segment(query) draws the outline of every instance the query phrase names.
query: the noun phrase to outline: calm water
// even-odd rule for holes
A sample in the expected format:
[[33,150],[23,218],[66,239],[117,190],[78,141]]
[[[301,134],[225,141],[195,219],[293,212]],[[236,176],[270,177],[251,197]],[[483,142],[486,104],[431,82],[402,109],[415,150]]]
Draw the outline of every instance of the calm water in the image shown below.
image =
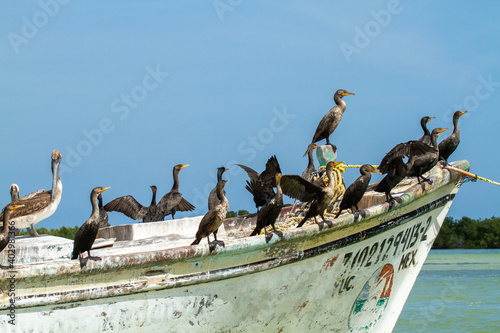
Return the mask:
[[393,332],[500,332],[500,250],[432,250],[431,251],[414,286]]

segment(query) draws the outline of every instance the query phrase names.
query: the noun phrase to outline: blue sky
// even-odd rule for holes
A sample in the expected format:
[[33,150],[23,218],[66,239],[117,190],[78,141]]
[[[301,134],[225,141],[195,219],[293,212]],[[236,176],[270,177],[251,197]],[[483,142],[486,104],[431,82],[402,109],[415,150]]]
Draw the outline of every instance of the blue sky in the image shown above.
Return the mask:
[[[172,169],[175,164],[191,164],[180,172],[180,191],[198,210],[178,217],[206,214],[206,195],[215,183],[216,167],[231,167],[226,188],[231,210],[255,210],[251,195],[244,188],[247,175],[232,165],[239,162],[262,172],[267,158],[276,153],[285,174],[300,174],[308,162],[302,156],[321,117],[333,106],[333,94],[339,87],[357,94],[346,97],[347,111],[331,139],[339,147],[339,158],[351,164],[378,163],[395,144],[422,136],[419,121],[422,116],[435,116],[428,127],[451,127],[451,115],[456,109],[471,111],[460,119],[462,143],[451,159],[469,159],[472,173],[500,181],[497,152],[500,96],[500,50],[498,41],[500,4],[493,2],[439,1],[363,1],[359,2],[293,1],[123,1],[119,2],[43,0],[36,2],[5,2],[0,5],[0,105],[3,126],[0,135],[3,158],[0,180],[0,203],[8,204],[10,183],[18,183],[22,195],[51,185],[50,154],[56,148],[63,154],[63,197],[57,213],[37,226],[53,227],[81,225],[90,215],[89,193],[94,186],[112,186],[103,194],[105,202],[129,193],[146,206],[151,201],[150,185],[157,185],[160,197],[172,187]],[[455,217],[487,218],[498,214],[498,187],[480,181],[463,185],[448,215]],[[110,216],[111,225],[132,222],[116,212]],[[360,174],[354,169],[344,174],[348,185]]]

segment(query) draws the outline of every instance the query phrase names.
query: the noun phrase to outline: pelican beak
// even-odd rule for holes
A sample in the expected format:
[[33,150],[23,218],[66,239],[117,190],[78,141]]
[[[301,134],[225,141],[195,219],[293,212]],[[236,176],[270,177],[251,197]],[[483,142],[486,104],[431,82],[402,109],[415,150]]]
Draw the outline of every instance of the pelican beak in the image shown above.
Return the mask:
[[102,188],[100,191],[100,193],[101,193],[111,188],[112,187],[104,187],[106,188]]
[[23,207],[26,205],[14,205],[12,209],[12,212],[14,212],[18,209]]
[[187,165],[183,165],[179,168],[182,169],[189,166],[189,164],[185,164]]
[[356,94],[352,93],[345,91],[343,94],[343,96],[351,95],[355,95]]

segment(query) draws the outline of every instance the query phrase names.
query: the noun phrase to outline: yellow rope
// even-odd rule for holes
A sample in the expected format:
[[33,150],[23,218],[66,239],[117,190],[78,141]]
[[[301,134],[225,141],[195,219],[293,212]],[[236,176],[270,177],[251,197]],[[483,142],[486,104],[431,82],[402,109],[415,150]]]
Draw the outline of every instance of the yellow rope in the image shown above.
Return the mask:
[[492,180],[490,180],[480,176],[476,176],[476,178],[481,180],[495,185],[500,186],[500,183],[496,182]]

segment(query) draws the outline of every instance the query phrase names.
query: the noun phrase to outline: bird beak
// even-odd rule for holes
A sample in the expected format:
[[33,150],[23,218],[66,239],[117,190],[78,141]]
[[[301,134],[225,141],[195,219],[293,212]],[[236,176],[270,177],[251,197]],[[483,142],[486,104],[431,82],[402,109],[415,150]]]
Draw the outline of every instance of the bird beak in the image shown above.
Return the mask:
[[276,173],[276,177],[279,181],[281,179],[282,175],[283,174],[279,173],[277,175]]
[[25,206],[26,205],[14,205],[12,209],[12,212],[16,211],[16,210]]
[[228,171],[230,169],[224,168],[224,172]]
[[449,128],[444,128],[446,129],[441,129],[439,132],[439,134],[443,133],[445,131],[451,129]]
[[373,169],[371,171],[372,173],[376,173],[382,175],[382,173],[378,171],[374,166]]
[[335,167],[345,162],[343,161],[338,162],[334,161],[333,164],[334,168]]
[[313,146],[313,149],[319,148],[318,147],[315,143]]
[[100,192],[101,193],[111,188],[112,187],[105,187],[107,188],[102,188]]
[[466,113],[468,113],[468,111],[462,111],[460,112],[460,116],[461,116]]
[[345,91],[343,94],[343,96],[351,95],[355,95],[356,94],[352,93]]
[[427,123],[428,122],[433,119],[435,119],[435,117],[430,117],[427,119]]
[[189,166],[189,164],[185,164],[187,165],[183,165],[179,168],[182,169]]

